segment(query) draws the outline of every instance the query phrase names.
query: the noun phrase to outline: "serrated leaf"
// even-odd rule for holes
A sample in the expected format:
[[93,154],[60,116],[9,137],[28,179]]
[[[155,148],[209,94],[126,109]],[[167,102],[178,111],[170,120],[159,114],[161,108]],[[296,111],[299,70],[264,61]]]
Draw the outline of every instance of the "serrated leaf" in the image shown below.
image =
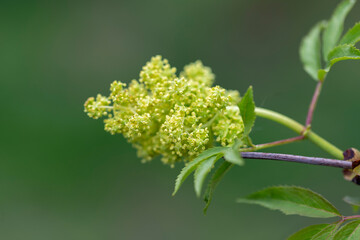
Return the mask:
[[335,229],[336,225],[334,224],[319,224],[315,225],[312,225],[305,228],[297,232],[289,237],[288,240],[323,240],[328,239],[334,229]]
[[352,45],[344,44],[346,45],[340,45],[336,47],[330,52],[328,56],[328,60],[329,60],[327,68],[319,70],[319,77],[321,73],[324,77],[330,70],[333,65],[337,62],[345,60],[359,60],[360,58],[360,50],[358,49]]
[[360,238],[360,220],[355,220],[357,221],[353,221],[346,224],[336,233],[333,239],[336,240],[359,240]]
[[181,171],[179,175],[178,175],[175,183],[175,187],[174,191],[172,195],[174,196],[179,189],[182,184],[186,179],[198,166],[201,162],[212,156],[222,152],[226,148],[222,147],[215,147],[204,151],[197,157],[192,161],[187,164]]
[[358,23],[356,23],[353,28],[349,29],[347,33],[344,35],[342,39],[341,39],[339,44],[341,45],[345,44],[349,44],[353,45],[360,41],[360,22]]
[[236,149],[232,147],[230,148],[228,148],[224,153],[224,159],[229,162],[237,165],[242,166],[244,165],[244,161],[240,154],[239,150]]
[[341,216],[337,209],[329,202],[324,198],[318,194],[310,190],[299,187],[282,186],[278,187],[271,187],[252,194],[244,198],[237,199],[239,203],[259,204],[259,205],[275,210],[279,210],[288,215],[295,214],[309,217],[326,218],[338,216]]
[[253,91],[252,86],[250,86],[245,94],[242,98],[239,104],[239,107],[241,116],[244,123],[244,134],[246,137],[250,133],[255,121],[256,116],[255,113],[255,104],[253,98]]
[[337,45],[342,33],[345,19],[348,13],[356,2],[355,0],[343,0],[336,8],[331,18],[328,23],[323,36],[323,49],[324,59],[326,60],[328,55],[333,48]]
[[354,46],[345,44],[346,45],[340,45],[336,47],[330,52],[328,56],[329,66],[330,67],[334,64],[339,61],[345,60],[349,60],[353,59],[355,60],[360,59],[360,53],[359,49],[355,48]]
[[320,38],[321,32],[323,29],[326,23],[323,21],[314,26],[310,31],[303,39],[300,45],[300,51],[299,49],[300,56],[301,62],[302,60],[304,70],[315,80],[324,80],[318,78],[318,70],[321,69],[321,48],[320,43],[321,45]]
[[214,191],[216,187],[225,174],[231,169],[234,165],[226,161],[224,161],[217,169],[213,175],[212,176],[209,183],[204,195],[204,200],[206,204],[203,210],[204,214],[206,214],[208,208],[211,202]]
[[199,165],[194,174],[194,185],[195,191],[197,196],[200,197],[203,184],[206,177],[213,167],[217,160],[221,158],[223,154],[222,153],[217,155],[212,156],[205,160]]

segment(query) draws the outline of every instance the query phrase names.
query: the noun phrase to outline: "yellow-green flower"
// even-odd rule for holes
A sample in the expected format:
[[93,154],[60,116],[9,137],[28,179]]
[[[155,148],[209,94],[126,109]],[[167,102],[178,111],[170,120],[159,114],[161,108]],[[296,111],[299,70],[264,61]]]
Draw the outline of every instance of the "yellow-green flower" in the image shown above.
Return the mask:
[[190,161],[207,148],[212,147],[215,143],[212,139],[224,145],[232,144],[236,139],[242,137],[244,128],[237,104],[240,98],[237,91],[228,91],[218,86],[212,87],[214,76],[210,68],[206,67],[199,61],[185,66],[179,77],[176,73],[176,69],[171,67],[166,59],[156,55],[142,69],[139,80],[132,80],[128,87],[120,81],[115,81],[111,84],[109,97],[105,97],[99,94],[96,99],[92,97],[85,102],[85,110],[89,117],[96,119],[104,116],[105,130],[113,134],[122,134],[138,150],[138,154],[145,162],[161,154],[163,162],[172,165],[176,162],[182,160]]

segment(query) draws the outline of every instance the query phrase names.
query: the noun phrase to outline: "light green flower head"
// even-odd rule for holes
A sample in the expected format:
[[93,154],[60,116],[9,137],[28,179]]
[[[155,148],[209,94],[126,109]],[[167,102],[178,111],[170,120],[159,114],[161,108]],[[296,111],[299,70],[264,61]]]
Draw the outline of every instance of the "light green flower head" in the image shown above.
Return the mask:
[[113,134],[121,134],[137,148],[139,157],[144,161],[148,161],[161,154],[163,162],[171,165],[180,160],[190,161],[203,151],[215,144],[214,140],[224,146],[231,144],[237,139],[242,137],[244,126],[237,105],[240,98],[238,91],[228,91],[218,86],[211,87],[214,81],[214,75],[209,67],[205,67],[199,60],[186,66],[178,78],[176,74],[176,69],[171,67],[166,59],[156,55],[142,69],[139,80],[132,80],[128,87],[119,81],[115,81],[111,84],[109,97],[98,95],[96,100],[92,97],[85,102],[85,110],[89,117],[96,119],[104,116],[105,130]]

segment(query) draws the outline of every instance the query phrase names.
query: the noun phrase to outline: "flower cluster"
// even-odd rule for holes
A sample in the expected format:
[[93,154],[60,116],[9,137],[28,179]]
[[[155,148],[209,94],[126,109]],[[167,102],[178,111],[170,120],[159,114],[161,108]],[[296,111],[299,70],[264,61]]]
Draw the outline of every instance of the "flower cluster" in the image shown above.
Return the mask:
[[242,137],[244,128],[237,104],[240,98],[237,91],[228,91],[218,86],[211,87],[214,81],[214,76],[210,68],[206,67],[199,61],[185,66],[184,71],[176,77],[176,69],[171,67],[166,59],[156,55],[142,69],[139,80],[132,80],[128,87],[120,81],[114,81],[111,85],[109,98],[98,94],[96,98],[91,97],[85,103],[85,112],[92,118],[106,117],[105,122],[105,130],[113,134],[121,134],[137,148],[139,157],[146,161],[150,160],[156,156],[161,155],[163,163],[172,164],[182,159],[190,161],[203,151],[215,144],[214,140],[225,146],[231,144],[238,138]]

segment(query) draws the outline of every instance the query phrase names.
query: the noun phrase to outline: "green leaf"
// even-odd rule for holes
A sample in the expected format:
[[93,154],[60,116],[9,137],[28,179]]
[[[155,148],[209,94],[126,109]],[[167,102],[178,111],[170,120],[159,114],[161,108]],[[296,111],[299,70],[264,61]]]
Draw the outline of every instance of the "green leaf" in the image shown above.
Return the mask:
[[360,22],[358,23],[356,23],[353,28],[349,29],[348,31],[343,37],[340,41],[340,45],[347,44],[349,44],[353,45],[360,41]]
[[242,98],[239,104],[239,107],[241,116],[244,123],[244,134],[246,137],[250,133],[255,121],[256,116],[255,113],[255,104],[253,98],[253,91],[252,86],[250,86],[245,94]]
[[346,224],[336,233],[333,239],[336,240],[359,240],[360,238],[360,220],[355,220],[357,221],[353,221]]
[[238,199],[238,203],[243,203],[258,204],[265,207],[276,210],[279,210],[288,215],[295,214],[309,217],[326,218],[338,216],[342,216],[335,207],[320,195],[310,190],[299,187],[281,186],[279,187],[271,187],[252,194],[247,197]]
[[331,50],[337,45],[342,33],[345,19],[348,13],[356,2],[355,0],[343,0],[337,7],[328,23],[326,28],[324,32],[323,41],[323,49],[324,59],[326,60]]
[[244,161],[240,154],[239,150],[236,149],[232,147],[229,147],[224,153],[224,159],[229,162],[237,165],[242,166],[244,165]]
[[289,237],[288,240],[322,240],[329,239],[329,235],[330,237],[332,233],[335,230],[336,226],[335,224],[319,224],[315,225],[312,225],[305,228],[297,232]]
[[234,165],[226,161],[224,161],[217,169],[213,175],[205,192],[204,199],[204,200],[206,204],[203,210],[204,214],[206,214],[208,208],[211,202],[214,191],[216,187],[225,174],[231,169]]
[[174,191],[172,195],[174,196],[179,189],[182,184],[186,179],[198,166],[201,162],[214,155],[216,155],[219,153],[223,152],[225,148],[223,147],[215,147],[204,151],[197,157],[192,161],[187,164],[181,171],[177,178],[175,183],[175,187]]
[[360,59],[360,50],[351,45],[346,44],[344,45],[340,45],[336,47],[329,53],[328,57],[329,63],[329,67],[330,67],[334,64],[339,61],[346,60],[355,59]]
[[213,167],[217,160],[221,158],[223,154],[220,154],[212,156],[211,157],[205,160],[199,165],[194,174],[194,185],[195,191],[197,196],[200,197],[203,184],[206,177]]
[[328,56],[329,60],[327,68],[319,70],[319,77],[321,73],[324,77],[330,70],[333,65],[334,64],[339,61],[348,60],[359,60],[360,58],[360,50],[353,46],[354,45],[343,44],[345,45],[340,45],[336,47],[330,52]]
[[357,212],[360,206],[360,198],[356,197],[346,196],[343,199],[346,203],[350,204],[353,208],[354,212]]
[[360,198],[358,197],[345,196],[343,199],[345,202],[351,205],[360,206]]
[[304,70],[315,80],[324,80],[318,78],[318,70],[321,69],[321,55],[320,38],[321,32],[326,24],[326,22],[322,21],[314,26],[310,31],[303,39],[300,46],[300,58],[303,64]]

